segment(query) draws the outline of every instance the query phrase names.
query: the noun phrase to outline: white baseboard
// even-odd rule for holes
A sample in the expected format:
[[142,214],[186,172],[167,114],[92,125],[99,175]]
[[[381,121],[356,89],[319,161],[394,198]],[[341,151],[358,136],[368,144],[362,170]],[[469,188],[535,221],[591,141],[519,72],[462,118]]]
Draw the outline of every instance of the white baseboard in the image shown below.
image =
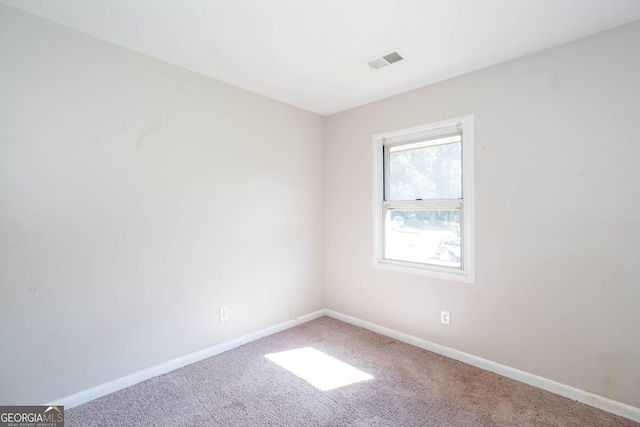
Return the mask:
[[91,388],[80,392],[45,404],[47,406],[51,405],[64,406],[66,410],[74,407],[149,379],[172,371],[182,367],[205,359],[273,334],[280,332],[326,315],[326,310],[322,309],[318,311],[272,326],[254,333],[248,334],[233,340],[216,345],[197,352],[180,357],[169,361]]
[[532,374],[448,347],[328,309],[323,309],[229,341],[208,348],[123,377],[72,395],[45,404],[48,405],[64,405],[66,410],[149,379],[227,351],[262,338],[302,324],[325,315],[372,331],[418,347],[477,367],[551,392],[635,421],[640,423],[640,408],[635,407]]
[[566,385],[476,356],[397,331],[328,309],[324,313],[330,317],[352,324],[415,346],[474,366],[536,387],[591,406],[635,421],[640,423],[640,408],[635,407]]

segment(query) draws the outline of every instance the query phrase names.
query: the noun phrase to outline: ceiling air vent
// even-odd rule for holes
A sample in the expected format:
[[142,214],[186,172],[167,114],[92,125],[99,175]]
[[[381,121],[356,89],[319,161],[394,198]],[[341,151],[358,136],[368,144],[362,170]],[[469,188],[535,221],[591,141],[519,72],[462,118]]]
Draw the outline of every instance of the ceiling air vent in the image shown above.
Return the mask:
[[381,56],[363,62],[372,70],[377,70],[384,67],[401,61],[407,58],[399,49],[395,49]]

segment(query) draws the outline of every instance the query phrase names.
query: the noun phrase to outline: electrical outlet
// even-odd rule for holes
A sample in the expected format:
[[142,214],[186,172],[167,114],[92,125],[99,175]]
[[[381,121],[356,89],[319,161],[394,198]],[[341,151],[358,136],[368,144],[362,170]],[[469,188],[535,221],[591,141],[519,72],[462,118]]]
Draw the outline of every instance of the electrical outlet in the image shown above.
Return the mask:
[[450,313],[449,311],[441,310],[441,323],[446,325],[450,325]]
[[222,322],[227,321],[229,318],[229,311],[228,307],[221,307],[219,313],[219,321]]

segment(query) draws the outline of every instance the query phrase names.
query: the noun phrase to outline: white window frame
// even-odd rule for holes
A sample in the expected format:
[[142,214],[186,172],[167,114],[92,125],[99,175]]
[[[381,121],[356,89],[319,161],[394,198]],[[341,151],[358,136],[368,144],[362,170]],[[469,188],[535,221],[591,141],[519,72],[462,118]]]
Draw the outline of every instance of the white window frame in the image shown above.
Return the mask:
[[[373,135],[373,228],[374,245],[373,256],[373,267],[377,268],[475,284],[475,253],[474,188],[474,115],[467,115],[462,117],[390,132]],[[385,146],[411,142],[421,139],[426,139],[449,134],[462,131],[462,186],[461,213],[462,233],[461,268],[402,261],[384,258],[383,253],[384,249],[385,227],[384,221],[385,209],[385,195],[384,180],[385,166],[384,152]]]

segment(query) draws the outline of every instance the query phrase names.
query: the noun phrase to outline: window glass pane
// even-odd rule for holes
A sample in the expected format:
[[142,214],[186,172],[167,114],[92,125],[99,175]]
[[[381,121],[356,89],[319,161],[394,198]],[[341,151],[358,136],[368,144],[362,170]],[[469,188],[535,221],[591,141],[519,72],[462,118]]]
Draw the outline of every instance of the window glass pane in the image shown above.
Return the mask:
[[438,139],[390,147],[388,153],[389,158],[388,177],[388,192],[386,200],[411,200],[458,199],[462,197],[462,177],[461,138],[459,134]]
[[387,209],[385,219],[384,259],[386,259],[461,268],[461,212],[460,208],[430,209],[426,208],[414,209]]

